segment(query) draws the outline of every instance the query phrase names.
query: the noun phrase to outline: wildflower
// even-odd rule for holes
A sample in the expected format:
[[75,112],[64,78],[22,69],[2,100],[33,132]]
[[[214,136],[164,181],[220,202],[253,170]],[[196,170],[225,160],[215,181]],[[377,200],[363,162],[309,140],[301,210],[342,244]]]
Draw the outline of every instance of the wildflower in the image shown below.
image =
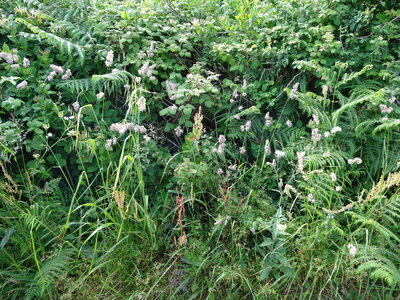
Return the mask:
[[240,115],[236,115],[233,117],[237,120],[240,120],[241,116],[240,118]]
[[319,134],[319,130],[318,128],[314,128],[313,130],[312,128],[312,137],[311,135],[312,140],[314,143],[319,141],[321,138],[321,134]]
[[72,120],[76,117],[72,115],[67,118],[70,120]]
[[49,81],[49,82],[55,79],[53,78],[58,74],[54,71],[52,71],[47,77],[47,81]]
[[313,122],[317,125],[321,124],[320,123],[320,121],[317,115],[315,114],[312,115],[313,119]]
[[276,149],[275,154],[277,158],[282,157],[285,155],[285,152],[278,150],[277,151]]
[[135,76],[135,82],[138,84],[140,84],[142,79],[140,78],[142,77]]
[[218,154],[222,155],[226,146],[226,145],[227,144],[224,143],[220,144],[216,152]]
[[295,83],[290,91],[290,99],[292,99],[292,100],[296,98],[297,98],[298,94],[299,82]]
[[184,132],[182,128],[179,126],[175,128],[174,131],[177,137],[180,137],[183,133]]
[[24,68],[28,68],[30,66],[30,62],[28,58],[25,57],[23,60],[23,66]]
[[247,132],[251,130],[252,123],[250,120],[246,122],[245,125],[240,126],[241,131],[243,131]]
[[108,151],[112,150],[112,146],[116,144],[117,142],[117,138],[113,137],[112,139],[108,139],[106,140],[105,149]]
[[303,173],[304,167],[304,160],[305,152],[297,152],[298,165],[298,169],[299,173]]
[[351,256],[354,257],[355,257],[356,253],[357,255],[358,250],[354,245],[350,243],[350,244],[347,245],[347,247]]
[[230,103],[234,103],[236,101],[234,99],[230,99],[229,101]]
[[150,47],[148,51],[147,52],[147,56],[149,57],[153,57],[154,55],[154,53],[153,53],[155,46],[154,48],[155,42],[156,41],[151,41],[150,43]]
[[146,100],[142,95],[137,101],[138,110],[141,112],[145,111],[146,109]]
[[338,126],[336,126],[331,129],[331,134],[335,134],[335,133],[343,131],[342,130],[342,128]]
[[149,135],[144,135],[143,138],[147,144],[149,141],[151,141],[151,137],[147,136]]
[[117,68],[113,68],[115,69],[112,69],[112,73],[115,74],[119,73],[119,70]]
[[67,121],[68,120],[70,119],[66,116],[64,116],[63,119]]
[[152,78],[152,74],[156,66],[156,64],[149,66],[149,62],[148,61],[143,64],[143,66],[139,69],[138,73],[141,75],[144,75],[150,78],[151,76]]
[[65,73],[62,77],[61,76],[62,80],[66,80],[70,78],[72,74],[70,69],[67,69],[65,72]]
[[177,87],[176,84],[168,80],[166,82],[166,87],[169,92],[173,92],[176,91]]
[[337,181],[337,177],[335,173],[331,173],[330,176],[332,181],[335,182]]
[[62,74],[64,73],[64,69],[62,67],[52,64],[51,63],[50,67],[52,70],[58,74]]
[[98,100],[104,97],[106,95],[102,92],[101,92],[97,94],[96,97]]
[[308,194],[307,198],[308,202],[313,203],[315,203],[315,200],[313,194],[309,193],[311,194]]
[[393,96],[389,98],[389,102],[391,103],[394,103],[396,100],[397,99]]
[[336,192],[340,192],[342,188],[340,186],[336,186],[335,189]]
[[12,54],[10,53],[0,52],[0,58],[3,58],[8,64],[12,64],[14,62],[14,58]]
[[21,67],[17,64],[12,64],[11,67],[13,69],[18,69]]
[[235,164],[233,165],[228,166],[228,169],[234,171],[238,170],[237,169],[237,165]]
[[277,229],[280,231],[285,231],[287,229],[287,225],[283,224],[277,224]]
[[272,125],[272,117],[271,119],[270,114],[268,111],[265,115],[265,123],[266,127],[268,127]]
[[246,152],[245,146],[244,148],[243,146],[239,148],[239,153],[241,154],[245,154]]
[[113,63],[114,55],[114,51],[112,50],[110,50],[107,55],[106,57],[106,61],[105,64],[107,67],[111,67]]
[[25,80],[21,82],[16,86],[17,91],[18,90],[23,89],[28,85],[28,82]]
[[80,108],[80,105],[78,101],[77,101],[73,103],[72,106],[76,113],[77,112],[78,112]]
[[113,123],[110,127],[110,129],[111,131],[115,131],[121,134],[121,135],[125,133],[126,133],[127,129],[128,130],[127,126],[121,123]]
[[348,164],[352,165],[353,164],[362,164],[362,162],[361,158],[357,157],[353,158],[355,159],[348,159]]
[[329,131],[325,131],[327,132],[324,132],[324,137],[327,138],[330,136],[330,132]]
[[224,135],[220,135],[218,139],[218,143],[222,144],[226,142],[226,137]]
[[243,110],[243,106],[239,106],[238,108],[240,111]]
[[388,117],[386,116],[384,117],[383,118],[382,116],[381,121],[384,122],[388,120]]
[[216,173],[219,175],[222,175],[224,173],[222,169],[223,168],[219,168]]
[[247,85],[247,81],[245,78],[243,81],[242,88],[245,89],[246,89]]
[[235,89],[232,95],[233,99],[237,99],[239,96],[237,89]]
[[289,120],[287,120],[286,123],[287,127],[289,127],[289,128],[293,126],[293,123]]
[[52,137],[53,135],[50,131],[47,135],[47,137]]
[[381,112],[382,113],[386,113],[388,114],[392,112],[393,111],[393,107],[388,107],[388,106],[384,104],[380,104],[382,105],[379,105]]

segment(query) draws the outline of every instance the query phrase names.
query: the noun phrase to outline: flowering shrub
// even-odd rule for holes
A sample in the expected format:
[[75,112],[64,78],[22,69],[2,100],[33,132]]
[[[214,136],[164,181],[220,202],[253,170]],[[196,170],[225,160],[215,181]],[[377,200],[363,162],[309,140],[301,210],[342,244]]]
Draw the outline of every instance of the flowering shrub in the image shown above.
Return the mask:
[[400,90],[398,34],[400,27],[397,1],[309,0],[293,1],[186,0],[172,1],[98,1],[12,0],[0,3],[0,203],[0,293],[7,298],[163,298],[185,297],[218,299],[299,298],[354,298],[395,297],[399,291],[399,162]]

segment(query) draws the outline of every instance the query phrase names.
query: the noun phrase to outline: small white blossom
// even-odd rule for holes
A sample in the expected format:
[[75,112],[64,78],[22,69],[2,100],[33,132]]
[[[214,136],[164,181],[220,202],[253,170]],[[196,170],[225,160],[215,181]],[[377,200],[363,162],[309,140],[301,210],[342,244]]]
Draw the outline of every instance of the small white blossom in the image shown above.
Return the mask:
[[106,95],[102,92],[101,92],[97,94],[96,97],[98,100],[104,97]]
[[327,138],[330,136],[330,132],[329,131],[325,131],[327,132],[324,132],[324,137]]
[[78,101],[77,101],[73,103],[72,106],[76,113],[77,112],[78,112],[80,108],[80,105]]
[[17,91],[18,90],[20,90],[25,88],[28,84],[29,83],[25,80],[21,82],[16,86]]
[[218,143],[222,144],[226,142],[226,137],[224,135],[220,135],[218,139]]
[[300,83],[298,82],[296,83],[295,83],[290,91],[290,99],[292,99],[292,100],[296,98],[297,98],[298,94],[298,90]]
[[330,176],[332,181],[335,182],[337,181],[337,177],[335,173],[331,173]]
[[30,66],[30,62],[28,58],[25,57],[23,60],[23,66],[24,68],[28,68]]
[[393,111],[393,107],[388,107],[388,106],[384,104],[380,104],[379,106],[381,111],[381,113],[386,113],[388,114],[392,112]]
[[70,78],[72,74],[70,69],[67,69],[65,72],[65,73],[62,77],[61,76],[62,80],[66,80]]
[[245,146],[244,148],[243,146],[239,148],[239,153],[241,154],[245,154],[246,152]]
[[355,159],[348,159],[348,164],[352,165],[353,164],[362,164],[362,162],[361,158],[357,157],[353,158]]
[[222,169],[223,168],[219,168],[216,173],[219,175],[222,175],[224,173]]
[[278,150],[276,150],[275,153],[276,157],[279,157],[277,158],[282,157],[285,155],[285,152]]
[[339,186],[335,186],[335,190],[336,192],[340,192],[342,188]]
[[287,120],[286,123],[287,127],[289,127],[289,128],[293,126],[293,123],[289,120]]
[[141,96],[137,101],[138,110],[141,112],[145,111],[146,109],[146,101],[145,97]]
[[184,132],[182,128],[179,126],[175,128],[174,131],[177,137],[180,137],[183,133]]
[[110,50],[107,55],[106,57],[106,61],[105,64],[107,67],[111,67],[113,63],[114,55],[114,51],[112,50]]
[[48,75],[46,80],[50,82],[50,81],[54,80],[54,77],[58,74],[54,71],[53,71]]
[[358,249],[352,244],[348,244],[347,247],[349,252],[352,257],[355,257],[356,253],[357,255]]
[[311,135],[312,140],[314,143],[319,141],[320,139],[321,141],[321,134],[319,134],[319,130],[318,128],[314,128],[313,130],[312,128],[312,137]]
[[338,126],[336,126],[331,129],[331,134],[335,134],[335,133],[343,131],[342,130],[342,128]]
[[51,63],[50,67],[52,70],[58,74],[60,74],[60,75],[64,73],[64,69],[62,67],[52,64]]
[[389,98],[389,102],[391,103],[394,103],[396,100],[397,99],[393,96]]

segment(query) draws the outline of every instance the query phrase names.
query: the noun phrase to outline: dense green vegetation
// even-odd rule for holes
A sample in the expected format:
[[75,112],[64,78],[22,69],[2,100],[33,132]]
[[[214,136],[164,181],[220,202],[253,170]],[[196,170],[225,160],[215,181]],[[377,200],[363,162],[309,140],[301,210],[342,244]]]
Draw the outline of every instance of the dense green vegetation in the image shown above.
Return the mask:
[[393,299],[400,296],[400,6],[397,1],[365,0],[142,0],[8,0],[0,3],[0,299]]

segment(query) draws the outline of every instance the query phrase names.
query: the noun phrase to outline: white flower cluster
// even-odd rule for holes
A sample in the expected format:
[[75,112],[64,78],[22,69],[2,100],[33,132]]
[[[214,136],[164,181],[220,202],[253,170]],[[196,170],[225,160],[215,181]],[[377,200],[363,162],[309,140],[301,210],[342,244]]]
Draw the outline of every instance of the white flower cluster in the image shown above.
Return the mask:
[[213,147],[212,152],[214,152],[221,155],[223,153],[226,146],[226,139],[224,135],[220,135],[218,139],[218,144],[219,144],[218,148],[214,148]]
[[338,126],[336,126],[331,129],[331,134],[335,134],[335,133],[343,131],[342,130],[342,128]]
[[147,55],[149,58],[154,56],[154,52],[153,54],[155,47],[155,41],[151,41],[150,44],[150,46],[147,52]]
[[107,139],[106,141],[105,148],[107,151],[111,151],[112,150],[112,146],[116,144],[117,143],[117,139],[118,138],[114,137],[111,139]]
[[246,150],[244,146],[243,146],[239,148],[239,153],[241,154],[245,154],[246,152]]
[[20,90],[25,88],[28,84],[29,83],[25,80],[21,82],[16,86],[17,91],[18,90]]
[[388,107],[388,106],[384,104],[380,104],[379,106],[381,111],[381,113],[385,113],[388,114],[392,112],[393,111],[393,107]]
[[362,164],[362,159],[358,157],[353,158],[355,159],[348,159],[348,164],[352,165],[353,164]]
[[98,100],[104,97],[105,96],[104,92],[101,92],[97,94],[96,93],[96,97]]
[[298,90],[300,83],[298,82],[296,83],[295,83],[290,91],[290,99],[292,99],[292,100],[296,98],[297,98],[298,94]]
[[152,74],[157,65],[155,64],[154,64],[150,66],[150,64],[147,60],[139,70],[138,72],[139,74],[147,77],[151,80],[155,80],[155,78]]
[[355,257],[356,253],[357,255],[358,250],[354,245],[350,243],[350,244],[347,245],[347,247],[351,256],[354,257]]
[[252,123],[250,120],[246,122],[245,125],[241,125],[240,127],[241,131],[246,132],[250,131],[251,129]]
[[183,133],[184,132],[182,128],[179,126],[175,128],[174,131],[177,137],[180,137]]
[[18,63],[19,58],[18,55],[10,53],[0,52],[0,58],[4,59],[8,64],[11,64]]
[[[70,69],[65,70],[61,67],[53,64],[51,64],[50,67],[53,71],[47,76],[47,81],[51,81],[54,80],[54,79],[57,74],[62,75],[63,75],[62,78],[64,80],[69,79],[72,74],[70,70]],[[65,71],[65,75],[64,73]]]
[[285,154],[285,152],[278,150],[275,151],[275,156],[278,158],[283,157]]
[[291,120],[287,120],[286,123],[287,127],[289,127],[289,128],[293,126],[293,124]]
[[146,103],[147,101],[145,97],[141,96],[141,98],[140,96],[136,103],[138,107],[138,109],[141,113],[142,112],[146,110]]
[[24,68],[28,68],[30,66],[30,62],[28,58],[25,57],[23,60],[23,66]]
[[270,117],[270,113],[268,111],[265,115],[265,123],[266,127],[268,127],[272,125],[272,117]]
[[78,112],[80,108],[80,105],[78,101],[77,101],[73,103],[72,106],[75,112]]
[[322,137],[320,133],[319,134],[319,130],[318,128],[314,128],[313,130],[312,128],[311,138],[314,143],[319,141],[320,139],[321,141],[321,137]]
[[107,55],[106,58],[105,64],[107,67],[111,67],[113,63],[114,55],[114,51],[112,50],[110,50]]
[[115,131],[121,134],[121,135],[126,133],[128,131],[133,131],[136,133],[146,133],[146,129],[144,126],[138,125],[131,123],[124,123],[126,124],[120,123],[114,123],[110,126],[110,130],[113,131]]

